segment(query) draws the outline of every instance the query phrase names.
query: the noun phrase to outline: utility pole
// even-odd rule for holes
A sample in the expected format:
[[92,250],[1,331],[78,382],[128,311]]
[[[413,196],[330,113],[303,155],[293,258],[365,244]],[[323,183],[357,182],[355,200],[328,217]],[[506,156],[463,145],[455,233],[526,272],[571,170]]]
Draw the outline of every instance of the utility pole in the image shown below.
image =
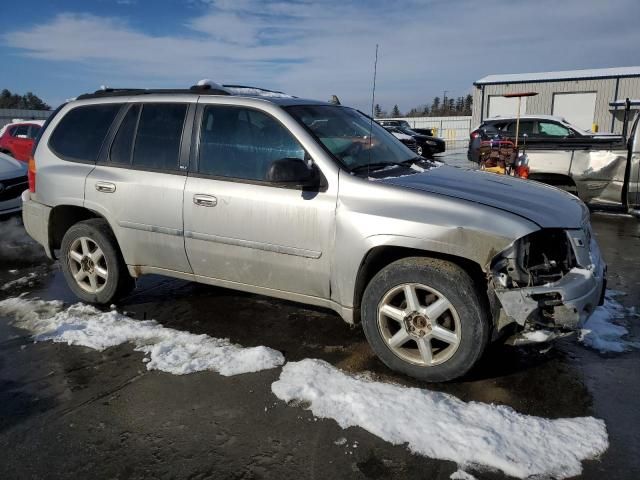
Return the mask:
[[447,106],[447,98],[446,96],[448,92],[449,91],[445,90],[443,92],[443,97],[442,106],[441,108],[443,115],[446,110]]

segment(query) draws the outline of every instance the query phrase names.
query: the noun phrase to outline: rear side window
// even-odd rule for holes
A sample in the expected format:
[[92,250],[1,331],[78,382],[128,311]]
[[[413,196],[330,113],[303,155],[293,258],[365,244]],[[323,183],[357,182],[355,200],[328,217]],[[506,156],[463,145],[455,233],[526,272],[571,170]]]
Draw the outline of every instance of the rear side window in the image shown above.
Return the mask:
[[95,162],[110,126],[122,104],[99,104],[78,107],[68,112],[58,125],[52,134],[48,144],[57,155],[67,159],[80,161]]
[[13,134],[14,137],[22,136],[26,137],[28,136],[28,132],[29,126],[27,125],[19,125],[14,129]]
[[119,128],[111,148],[110,155],[110,162],[115,164],[124,165],[129,165],[131,162],[133,141],[135,137],[135,133],[140,111],[140,105],[133,105],[128,110]]
[[132,165],[138,167],[148,169],[171,170],[178,170],[181,137],[187,109],[187,104],[173,104],[150,103],[142,105],[142,111],[139,118],[137,131],[135,137],[135,144]]

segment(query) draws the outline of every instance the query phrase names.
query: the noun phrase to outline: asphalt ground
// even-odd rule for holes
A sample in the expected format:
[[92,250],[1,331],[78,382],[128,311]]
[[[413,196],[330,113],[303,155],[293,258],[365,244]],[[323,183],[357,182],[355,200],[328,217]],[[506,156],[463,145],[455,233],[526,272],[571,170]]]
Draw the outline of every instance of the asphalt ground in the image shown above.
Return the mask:
[[[34,343],[28,334],[11,326],[9,318],[0,318],[0,479],[90,478],[95,479],[179,478],[196,479],[314,479],[337,478],[374,479],[447,479],[458,467],[453,463],[414,455],[404,446],[394,446],[359,428],[341,429],[333,420],[316,418],[302,406],[289,406],[272,395],[271,385],[279,376],[280,368],[226,378],[210,371],[180,376],[145,369],[141,354],[126,344],[99,352],[83,347],[45,342]],[[640,479],[640,351],[602,355],[579,344],[573,336],[555,342],[551,348],[494,346],[468,376],[454,383],[425,385],[392,373],[373,356],[360,329],[350,327],[332,312],[259,296],[155,276],[142,278],[133,294],[116,305],[135,319],[154,319],[168,327],[228,339],[243,346],[265,345],[282,352],[288,361],[319,357],[348,372],[369,372],[380,380],[446,392],[464,400],[509,405],[521,413],[551,418],[593,416],[605,420],[611,445],[602,458],[583,462],[583,479]],[[609,268],[609,288],[627,293],[617,299],[626,306],[640,306],[640,222],[631,216],[593,213],[592,224]],[[0,292],[0,299],[29,291],[30,296],[76,303],[57,265],[47,262],[38,249],[25,244],[22,250],[0,252],[0,284],[32,272],[38,274],[32,284]],[[628,318],[631,337],[640,338],[639,319]],[[476,478],[504,478],[498,472],[474,471]],[[344,436],[346,444],[335,444]]]

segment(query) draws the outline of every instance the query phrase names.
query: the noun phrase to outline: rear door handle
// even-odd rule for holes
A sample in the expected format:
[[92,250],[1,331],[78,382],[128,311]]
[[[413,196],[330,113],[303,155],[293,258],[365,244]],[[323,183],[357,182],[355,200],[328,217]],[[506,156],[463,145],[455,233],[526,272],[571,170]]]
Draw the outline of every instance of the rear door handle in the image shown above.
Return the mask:
[[97,191],[104,193],[112,193],[116,191],[116,185],[112,183],[108,182],[105,182],[99,181],[95,183],[95,187]]
[[217,205],[217,198],[214,196],[202,194],[194,194],[193,199],[194,204],[200,206],[209,207],[213,207]]

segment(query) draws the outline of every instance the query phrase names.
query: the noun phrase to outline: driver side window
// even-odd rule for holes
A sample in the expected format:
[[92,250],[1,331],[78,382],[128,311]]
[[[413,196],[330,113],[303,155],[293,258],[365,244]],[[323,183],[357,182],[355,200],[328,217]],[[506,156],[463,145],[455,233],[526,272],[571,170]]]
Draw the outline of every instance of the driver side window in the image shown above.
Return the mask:
[[261,181],[266,181],[266,174],[273,161],[285,158],[296,158],[304,160],[305,152],[302,146],[282,124],[272,117],[260,111],[240,107],[222,106],[207,106],[204,110],[201,124],[198,169],[199,173],[223,177]]

